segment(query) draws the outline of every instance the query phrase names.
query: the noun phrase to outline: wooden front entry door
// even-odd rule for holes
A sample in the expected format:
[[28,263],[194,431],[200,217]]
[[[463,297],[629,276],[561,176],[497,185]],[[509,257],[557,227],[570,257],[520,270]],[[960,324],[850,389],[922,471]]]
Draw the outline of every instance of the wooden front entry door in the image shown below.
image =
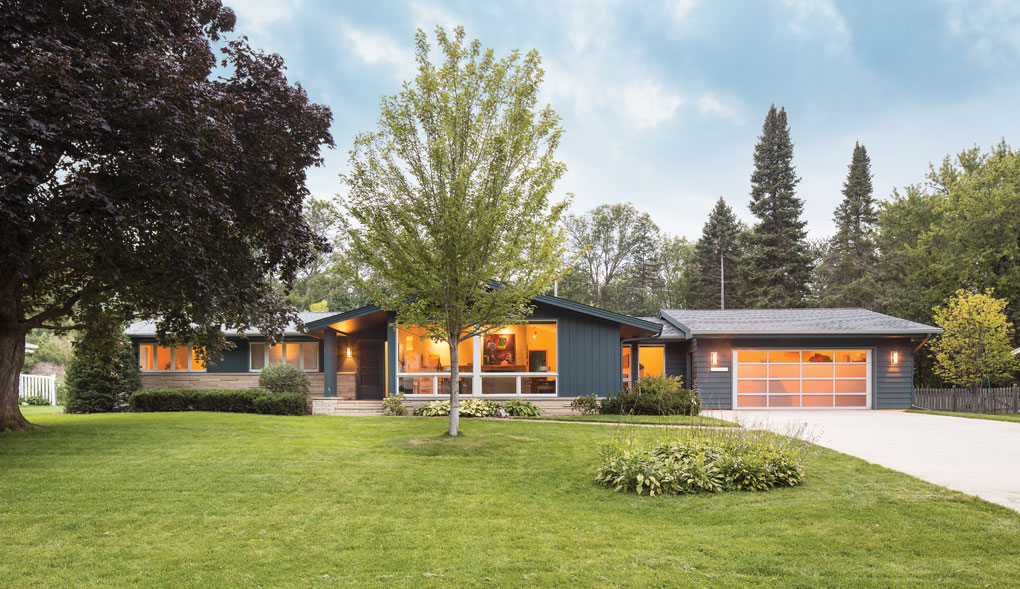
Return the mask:
[[357,341],[355,348],[356,374],[356,399],[383,399],[385,390],[385,370],[384,347],[385,342],[381,341]]

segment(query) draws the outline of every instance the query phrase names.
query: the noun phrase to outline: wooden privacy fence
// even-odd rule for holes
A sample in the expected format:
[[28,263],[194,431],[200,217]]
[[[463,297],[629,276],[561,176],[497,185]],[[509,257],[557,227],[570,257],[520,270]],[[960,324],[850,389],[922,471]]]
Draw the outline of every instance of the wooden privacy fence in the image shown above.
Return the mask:
[[980,389],[975,393],[971,389],[959,388],[916,388],[914,394],[914,405],[922,409],[991,414],[1014,413],[1020,412],[1020,386],[1015,385],[1011,387]]
[[33,375],[21,374],[19,386],[19,399],[25,399],[37,397],[43,397],[52,405],[57,405],[56,390],[56,377],[53,375]]

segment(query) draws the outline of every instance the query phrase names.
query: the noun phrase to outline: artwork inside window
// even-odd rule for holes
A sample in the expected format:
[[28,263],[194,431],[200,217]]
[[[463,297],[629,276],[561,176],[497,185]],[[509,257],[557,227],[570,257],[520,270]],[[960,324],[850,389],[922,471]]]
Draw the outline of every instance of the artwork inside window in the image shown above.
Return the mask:
[[516,366],[516,335],[512,333],[498,333],[485,335],[483,345],[483,366],[489,367],[496,366]]

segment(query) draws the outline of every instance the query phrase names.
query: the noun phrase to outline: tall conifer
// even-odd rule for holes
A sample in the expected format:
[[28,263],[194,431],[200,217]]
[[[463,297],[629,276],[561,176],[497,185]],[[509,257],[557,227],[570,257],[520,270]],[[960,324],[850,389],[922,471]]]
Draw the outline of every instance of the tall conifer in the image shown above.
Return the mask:
[[801,218],[804,203],[795,195],[795,188],[799,180],[792,165],[793,151],[785,110],[772,105],[766,117],[761,135],[754,151],[755,168],[751,178],[751,197],[750,210],[760,220],[749,234],[748,249],[742,269],[742,278],[745,284],[743,305],[753,308],[774,308],[803,306],[811,276],[812,264],[809,246],[806,240],[805,222]]
[[735,308],[741,305],[738,275],[738,264],[740,260],[745,230],[723,198],[720,196],[703,228],[701,237],[696,241],[692,266],[691,297],[690,305],[694,308],[712,309],[717,308]]
[[876,295],[879,291],[876,277],[878,257],[875,236],[877,217],[872,185],[871,163],[865,147],[856,143],[843,190],[843,199],[834,212],[834,220],[837,225],[837,232],[831,239],[825,256],[818,269],[818,292],[820,305],[830,307],[855,307],[874,308]]

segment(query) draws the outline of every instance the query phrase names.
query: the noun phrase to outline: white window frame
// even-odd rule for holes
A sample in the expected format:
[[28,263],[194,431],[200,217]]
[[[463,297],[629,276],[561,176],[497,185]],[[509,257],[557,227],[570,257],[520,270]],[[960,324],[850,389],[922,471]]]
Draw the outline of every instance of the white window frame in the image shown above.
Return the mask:
[[[155,342],[139,342],[139,369],[141,373],[149,374],[160,373],[174,373],[197,372],[195,373],[207,372],[205,367],[198,369],[192,367],[193,361],[193,350],[194,346],[189,345],[185,346],[161,346]],[[184,369],[178,369],[174,368],[174,359],[173,355],[176,347],[187,347],[188,368]],[[157,359],[159,347],[167,348],[171,350],[171,368],[167,370],[158,369]],[[150,359],[153,369],[142,369],[140,365],[142,349],[143,346],[151,346],[152,352]]]
[[[302,371],[310,373],[318,372],[320,367],[319,357],[321,349],[321,342],[316,340],[312,341],[306,340],[285,340],[276,343],[276,345],[291,344],[297,344],[299,352],[298,363],[297,367]],[[264,362],[263,367],[270,365],[269,358],[269,353],[270,343],[263,341],[249,342],[249,372],[258,372],[262,369],[253,368],[251,360],[252,358],[252,344],[259,344],[263,345]],[[310,369],[304,367],[304,344],[313,344],[316,346],[315,359],[315,367]],[[287,358],[286,353],[287,347],[283,346],[281,355],[282,359],[282,363],[287,363]]]
[[[835,347],[815,346],[813,347],[744,347],[732,349],[731,406],[734,410],[742,409],[749,410],[790,410],[794,411],[809,410],[870,410],[874,407],[873,367],[876,347],[870,346],[849,346]],[[866,376],[853,378],[849,377],[839,378],[838,380],[865,380],[866,384],[866,403],[864,407],[763,407],[755,407],[739,408],[738,403],[738,383],[739,365],[737,361],[737,352],[742,351],[796,351],[800,353],[807,351],[820,351],[818,350],[847,351],[853,351],[862,350],[866,352]],[[801,369],[801,375],[797,380],[830,380],[826,378],[804,378],[802,368],[804,363],[802,357],[798,365]],[[858,362],[832,362],[833,366],[838,365],[862,365]],[[858,396],[862,393],[839,393],[834,392],[833,396]],[[769,363],[742,363],[746,365],[766,365]],[[764,380],[758,378],[745,379],[746,380]],[[834,375],[832,381],[837,380]],[[769,379],[766,373],[765,380]],[[806,394],[802,392],[798,396]]]
[[[540,372],[482,372],[482,336],[476,335],[472,337],[472,371],[459,373],[461,378],[471,378],[471,393],[460,397],[494,399],[506,399],[511,398],[532,399],[557,398],[559,388],[559,370]],[[396,372],[398,389],[400,380],[405,377],[420,378],[432,378],[432,389],[435,393],[427,394],[406,394],[406,398],[419,399],[437,399],[445,395],[439,392],[438,382],[441,377],[449,378],[450,372]],[[538,394],[522,393],[522,379],[531,377],[554,378],[554,392],[550,394]],[[482,394],[483,379],[515,378],[515,392],[511,394]],[[515,323],[511,325],[523,325],[534,324],[554,325],[556,329],[555,355],[558,367],[560,361],[559,344],[559,330],[558,319],[535,319]],[[396,325],[398,330],[405,325]]]

